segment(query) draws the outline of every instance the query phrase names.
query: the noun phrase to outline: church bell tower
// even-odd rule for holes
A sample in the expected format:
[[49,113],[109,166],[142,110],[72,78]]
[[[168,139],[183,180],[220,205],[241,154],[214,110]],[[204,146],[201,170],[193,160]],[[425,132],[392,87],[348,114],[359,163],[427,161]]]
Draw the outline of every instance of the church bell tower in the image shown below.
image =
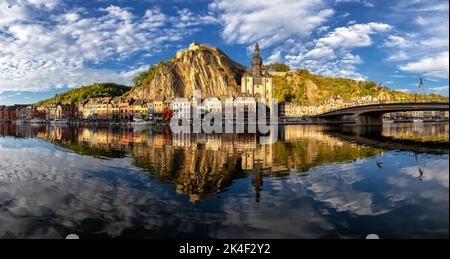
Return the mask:
[[268,104],[271,99],[273,91],[273,78],[269,74],[267,70],[263,74],[263,61],[260,54],[260,48],[258,43],[256,43],[253,56],[251,62],[252,66],[252,70],[247,70],[244,74],[241,80],[241,94],[258,98],[264,98]]
[[252,60],[252,64],[253,68],[252,73],[254,77],[261,77],[262,75],[262,66],[263,62],[261,57],[260,54],[260,50],[259,45],[260,44],[256,43]]

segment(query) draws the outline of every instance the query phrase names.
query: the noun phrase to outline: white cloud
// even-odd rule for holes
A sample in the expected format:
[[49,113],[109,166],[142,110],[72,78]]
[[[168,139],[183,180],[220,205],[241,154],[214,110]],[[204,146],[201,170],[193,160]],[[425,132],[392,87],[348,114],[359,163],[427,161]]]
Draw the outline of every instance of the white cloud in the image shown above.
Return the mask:
[[246,1],[236,0],[216,0],[209,6],[212,11],[217,12],[219,17],[224,26],[222,36],[224,40],[230,43],[253,44],[258,41],[260,42],[262,47],[268,47],[276,43],[282,42],[292,38],[297,39],[301,39],[309,37],[311,33],[329,19],[334,14],[333,10],[327,7],[327,1],[321,0],[282,0],[278,1],[268,0],[250,0]]
[[417,74],[422,74],[428,77],[435,78],[448,78],[449,70],[449,52],[445,51],[437,54],[436,56],[428,57],[422,59],[418,61],[409,63],[400,67],[401,70]]
[[317,29],[317,30],[319,33],[328,31],[330,27],[331,26],[322,26]]
[[338,0],[334,1],[338,4],[341,3],[352,3],[350,2],[356,3],[360,3],[367,7],[374,7],[375,5],[371,2],[367,0]]
[[[21,11],[24,15],[14,19],[0,16],[0,91],[36,91],[57,87],[72,86],[94,82],[105,81],[111,81],[130,84],[130,74],[105,68],[97,69],[92,66],[110,62],[120,62],[130,58],[138,53],[146,53],[147,57],[160,52],[168,44],[174,43],[193,32],[200,23],[210,23],[215,22],[208,17],[198,16],[181,9],[176,16],[167,16],[156,8],[148,9],[143,16],[135,16],[130,9],[112,6],[98,10],[88,11],[68,10],[64,8],[51,13],[48,8],[54,8],[59,1],[49,0],[33,0],[20,5]],[[32,16],[25,16],[34,8],[42,8]],[[4,4],[0,2],[0,12],[4,11]]]
[[448,97],[449,93],[449,86],[447,85],[448,86],[433,87],[429,88],[430,92],[438,93],[440,94],[447,95]]
[[304,58],[323,58],[325,57],[330,58],[334,58],[335,56],[334,51],[332,48],[326,47],[318,47],[314,49],[305,54]]
[[0,2],[0,29],[3,27],[20,20],[26,19],[30,14],[28,10],[22,6],[18,5],[12,5],[7,2]]
[[430,23],[421,16],[419,16],[415,19],[415,23],[419,25],[427,25]]
[[[413,29],[414,33],[402,31],[396,31],[396,35],[390,36],[383,46],[387,48],[388,57],[384,60],[396,63],[400,70],[418,74],[422,74],[430,80],[438,80],[448,78],[448,53],[449,39],[448,16],[448,1],[443,2],[438,0],[422,1],[421,0],[413,1],[402,0],[393,5],[394,15],[397,15],[397,19],[401,19]],[[415,17],[413,20],[408,17]]]
[[9,1],[2,0],[0,3],[0,29],[13,23],[19,21],[30,19],[36,15],[37,9],[41,8],[50,9],[54,9],[57,5],[61,3],[61,0],[7,0]]
[[[448,12],[449,5],[448,1],[442,0],[397,0],[396,3],[391,6],[394,9],[402,13],[408,12],[413,13],[413,12],[417,13],[438,12]],[[405,17],[408,18],[409,20],[409,17]]]
[[[449,8],[449,2],[447,1],[442,1],[439,3],[431,3],[427,4],[428,1],[418,1],[424,3],[425,3],[425,5],[416,9],[416,11],[427,12],[439,11],[444,12],[448,12]],[[432,2],[431,0],[430,2]]]
[[365,76],[357,72],[357,65],[363,63],[362,59],[358,55],[354,55],[350,53],[343,53],[338,57],[332,59],[324,58],[321,59],[309,58],[302,59],[301,62],[294,59],[297,57],[287,57],[289,65],[294,68],[298,67],[298,63],[302,68],[306,68],[314,73],[326,76],[337,77],[344,77],[351,78],[357,80],[368,80]]
[[336,28],[323,37],[314,41],[312,48],[301,49],[297,55],[287,55],[286,58],[291,67],[302,67],[311,70],[312,72],[328,76],[349,77],[358,80],[365,80],[366,77],[357,72],[357,65],[363,63],[363,61],[360,56],[352,54],[351,51],[356,48],[367,47],[373,44],[372,35],[376,33],[381,33],[391,29],[390,25],[382,23],[369,23],[365,24],[354,24],[350,26]]
[[403,51],[402,50],[398,51],[398,52],[391,55],[386,58],[387,61],[395,62],[396,61],[403,61],[409,59],[409,56]]
[[446,47],[448,48],[449,44],[449,38],[447,37],[440,38],[432,37],[432,38],[422,41],[421,40],[421,44],[427,47],[433,48],[437,48]]
[[273,52],[272,55],[267,58],[267,62],[268,64],[273,63],[280,62],[282,61],[282,57],[281,54],[282,54],[281,50],[277,50]]
[[387,47],[392,47],[407,48],[413,46],[413,43],[403,37],[399,36],[398,36],[393,35],[389,36],[384,45]]
[[33,5],[45,7],[51,9],[55,8],[55,7],[63,1],[60,0],[24,0],[27,2]]
[[371,23],[363,24],[355,24],[348,27],[343,27],[335,28],[334,31],[329,34],[325,37],[317,40],[316,46],[320,48],[326,46],[333,48],[344,48],[346,49],[360,47],[366,47],[372,45],[372,40],[370,36],[371,35],[377,32],[382,32],[390,30],[391,26],[387,24],[381,23],[375,23]]

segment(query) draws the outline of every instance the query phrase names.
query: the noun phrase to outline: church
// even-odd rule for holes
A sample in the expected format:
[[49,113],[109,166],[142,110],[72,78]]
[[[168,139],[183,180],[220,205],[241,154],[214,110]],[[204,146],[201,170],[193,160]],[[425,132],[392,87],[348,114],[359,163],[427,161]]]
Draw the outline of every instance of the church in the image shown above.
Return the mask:
[[260,53],[260,49],[258,43],[255,45],[254,54],[252,60],[252,70],[247,70],[244,74],[241,81],[241,94],[246,95],[252,96],[258,99],[260,98],[264,98],[266,103],[270,103],[272,97],[273,89],[273,78],[269,75],[268,68],[263,72],[262,65],[263,67],[263,62]]

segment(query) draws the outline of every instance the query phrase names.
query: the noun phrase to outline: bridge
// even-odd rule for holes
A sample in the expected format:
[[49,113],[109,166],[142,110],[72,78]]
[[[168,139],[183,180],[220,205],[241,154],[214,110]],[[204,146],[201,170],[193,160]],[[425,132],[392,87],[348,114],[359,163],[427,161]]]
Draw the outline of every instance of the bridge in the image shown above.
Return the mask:
[[379,101],[370,103],[354,104],[344,104],[335,109],[329,110],[321,114],[316,114],[313,118],[320,121],[331,122],[336,122],[353,121],[359,125],[372,125],[381,124],[383,114],[395,112],[420,111],[449,111],[449,104],[448,100],[444,100],[442,99],[404,100],[399,101],[394,100],[388,101]]

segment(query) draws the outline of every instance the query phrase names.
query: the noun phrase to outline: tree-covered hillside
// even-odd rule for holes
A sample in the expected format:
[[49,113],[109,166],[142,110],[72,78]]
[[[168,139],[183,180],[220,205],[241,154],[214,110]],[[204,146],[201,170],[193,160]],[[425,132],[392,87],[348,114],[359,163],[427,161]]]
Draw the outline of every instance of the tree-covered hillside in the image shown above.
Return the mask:
[[[370,96],[380,98],[384,100],[405,99],[413,99],[415,94],[406,93],[393,90],[387,87],[379,89],[377,82],[358,81],[347,78],[338,78],[328,77],[312,74],[307,69],[298,69],[297,71],[293,71],[280,75],[274,74],[274,97],[281,101],[305,104],[323,101],[335,96],[339,96],[344,99]],[[430,94],[426,98],[442,98],[444,97],[434,94]],[[424,97],[419,95],[418,98]]]
[[78,103],[85,100],[92,98],[107,97],[113,97],[122,96],[130,90],[130,87],[113,83],[95,83],[91,85],[83,86],[78,88],[70,90],[64,93],[56,94],[53,98],[41,101],[36,105],[44,105],[52,103],[61,102],[71,102]]
[[138,88],[143,87],[149,85],[156,75],[156,74],[160,68],[166,64],[168,63],[161,61],[160,62],[151,66],[146,70],[140,73],[132,79],[133,83],[133,86],[130,92]]

